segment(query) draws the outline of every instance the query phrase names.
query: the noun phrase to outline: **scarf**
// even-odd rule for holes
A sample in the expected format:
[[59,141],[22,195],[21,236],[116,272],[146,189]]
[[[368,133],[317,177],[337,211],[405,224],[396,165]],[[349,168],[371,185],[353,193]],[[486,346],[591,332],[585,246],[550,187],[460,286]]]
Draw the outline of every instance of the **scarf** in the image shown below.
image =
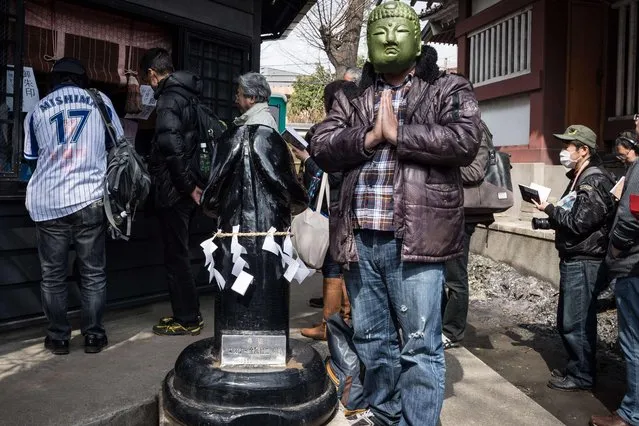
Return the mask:
[[250,125],[256,125],[256,124],[268,126],[277,130],[277,124],[269,111],[269,107],[267,103],[257,103],[242,115],[234,119],[233,123],[237,126]]

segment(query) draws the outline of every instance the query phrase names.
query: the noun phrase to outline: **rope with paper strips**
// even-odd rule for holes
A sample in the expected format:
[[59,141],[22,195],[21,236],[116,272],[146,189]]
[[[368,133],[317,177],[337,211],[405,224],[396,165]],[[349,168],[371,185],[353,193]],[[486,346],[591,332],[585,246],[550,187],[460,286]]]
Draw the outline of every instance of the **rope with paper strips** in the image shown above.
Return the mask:
[[[266,236],[261,249],[270,252],[281,257],[282,267],[285,268],[284,277],[289,283],[294,279],[300,284],[308,277],[315,273],[315,269],[309,269],[299,257],[292,243],[290,231],[278,232],[273,226],[266,232],[255,232],[239,233],[239,225],[235,225],[231,233],[223,233],[219,229],[213,237],[204,241],[200,244],[205,256],[205,264],[209,273],[209,282],[215,279],[221,291],[226,288],[226,281],[220,272],[216,269],[213,254],[219,247],[213,242],[216,238],[226,238],[231,237],[231,253],[233,257],[233,266],[231,274],[236,278],[230,289],[244,296],[254,277],[244,269],[250,269],[249,264],[240,256],[247,253],[246,249],[238,242],[239,235],[245,237]],[[286,236],[281,247],[274,240],[274,236]]]

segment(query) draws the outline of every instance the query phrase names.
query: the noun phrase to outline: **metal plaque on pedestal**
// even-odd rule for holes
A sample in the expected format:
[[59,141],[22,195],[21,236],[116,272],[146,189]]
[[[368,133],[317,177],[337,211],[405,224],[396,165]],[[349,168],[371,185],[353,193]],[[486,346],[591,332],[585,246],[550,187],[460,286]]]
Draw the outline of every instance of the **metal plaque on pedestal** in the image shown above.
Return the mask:
[[286,367],[286,335],[242,335],[223,335],[221,342],[221,363],[220,367],[237,366],[255,366]]

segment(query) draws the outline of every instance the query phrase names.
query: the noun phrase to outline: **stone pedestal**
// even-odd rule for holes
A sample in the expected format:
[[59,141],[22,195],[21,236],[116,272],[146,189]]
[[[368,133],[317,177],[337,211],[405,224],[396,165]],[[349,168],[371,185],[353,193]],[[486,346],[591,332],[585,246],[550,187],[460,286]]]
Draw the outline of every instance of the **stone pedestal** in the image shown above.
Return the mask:
[[188,425],[258,425],[262,426],[277,425],[322,425],[329,421],[337,408],[337,400],[334,386],[327,378],[322,360],[317,352],[308,345],[295,340],[289,340],[290,352],[285,368],[243,367],[221,368],[216,356],[212,352],[213,338],[202,340],[188,346],[180,355],[173,370],[167,376],[162,385],[162,406],[175,421]]

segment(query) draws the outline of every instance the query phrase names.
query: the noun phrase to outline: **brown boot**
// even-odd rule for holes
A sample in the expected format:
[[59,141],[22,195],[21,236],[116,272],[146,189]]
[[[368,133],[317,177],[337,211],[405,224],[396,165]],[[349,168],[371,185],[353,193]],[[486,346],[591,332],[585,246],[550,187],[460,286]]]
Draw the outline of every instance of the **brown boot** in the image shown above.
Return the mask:
[[325,341],[327,339],[326,328],[326,322],[323,320],[320,324],[315,327],[311,328],[305,328],[300,330],[301,334],[305,337],[310,338],[316,340],[321,340]]
[[345,282],[342,278],[342,301],[341,314],[343,319],[346,323],[350,325],[351,315],[351,307],[346,288]]
[[323,312],[323,322],[314,328],[307,328],[300,330],[303,336],[317,340],[326,340],[326,319],[331,315],[340,311],[342,296],[342,282],[341,278],[325,278],[323,282],[323,297],[324,301]]

